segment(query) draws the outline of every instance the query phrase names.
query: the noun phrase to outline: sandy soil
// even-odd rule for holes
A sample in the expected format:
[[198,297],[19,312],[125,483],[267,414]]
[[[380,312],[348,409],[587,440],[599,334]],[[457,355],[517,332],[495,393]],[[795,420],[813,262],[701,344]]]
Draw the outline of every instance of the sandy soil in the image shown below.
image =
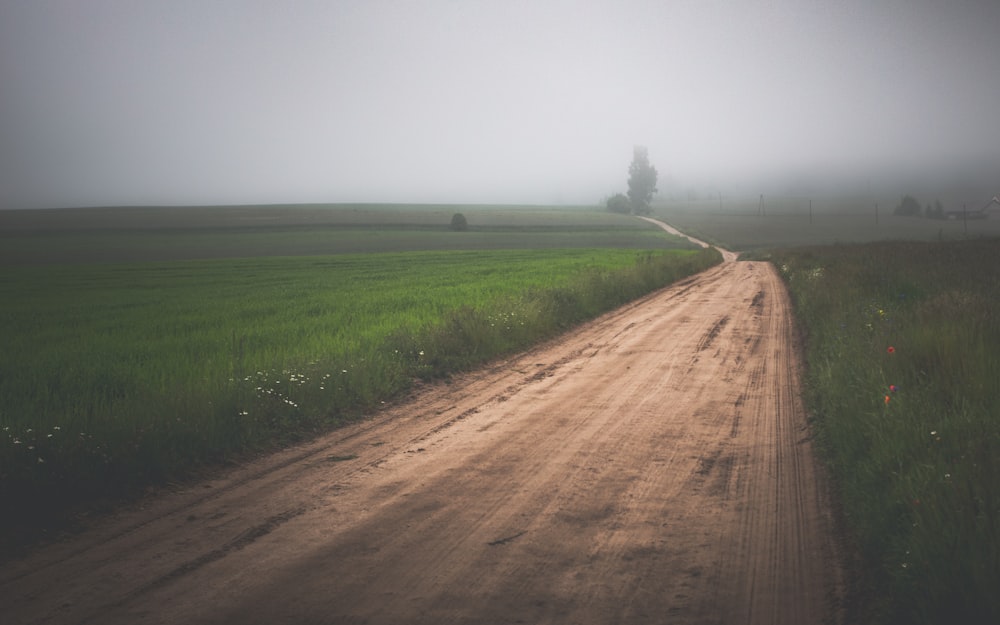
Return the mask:
[[531,623],[731,623],[806,624],[842,621],[843,580],[825,483],[817,465],[799,394],[799,372],[787,294],[768,264],[728,262],[594,321],[534,351],[438,386],[429,386],[371,419],[177,492],[161,495],[97,524],[85,533],[0,567],[0,602],[5,623]]

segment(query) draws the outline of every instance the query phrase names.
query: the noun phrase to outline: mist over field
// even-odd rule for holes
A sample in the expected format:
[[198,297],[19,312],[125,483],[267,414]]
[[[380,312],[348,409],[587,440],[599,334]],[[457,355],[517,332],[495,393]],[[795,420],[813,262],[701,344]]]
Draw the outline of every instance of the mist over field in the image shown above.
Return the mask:
[[752,194],[763,189],[909,189],[909,185],[939,187],[1000,186],[1000,79],[1000,3],[988,0],[706,2],[702,1],[398,2],[308,2],[48,0],[0,3],[0,208],[106,205],[323,202],[595,203],[624,188],[633,145],[644,144],[660,174],[661,198],[689,187]]

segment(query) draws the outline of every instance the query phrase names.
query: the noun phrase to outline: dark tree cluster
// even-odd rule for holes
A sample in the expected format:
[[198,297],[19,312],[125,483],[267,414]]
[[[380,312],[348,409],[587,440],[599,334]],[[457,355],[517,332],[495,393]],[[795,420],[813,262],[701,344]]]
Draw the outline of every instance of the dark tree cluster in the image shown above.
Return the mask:
[[946,219],[944,208],[940,200],[937,200],[933,206],[928,204],[923,209],[918,200],[910,195],[905,195],[898,206],[894,210],[892,214],[902,216],[922,216],[931,219]]
[[905,195],[898,206],[894,209],[893,214],[900,216],[918,216],[921,214],[922,210],[920,203],[911,195]]

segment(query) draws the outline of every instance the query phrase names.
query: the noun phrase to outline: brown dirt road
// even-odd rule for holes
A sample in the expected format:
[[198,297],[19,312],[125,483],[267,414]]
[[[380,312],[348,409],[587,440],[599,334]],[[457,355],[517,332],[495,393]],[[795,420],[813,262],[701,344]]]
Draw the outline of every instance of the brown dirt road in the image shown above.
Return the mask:
[[0,603],[4,623],[408,623],[582,623],[758,623],[799,625],[842,621],[843,578],[825,484],[815,460],[799,392],[798,365],[787,294],[769,264],[728,262],[597,319],[545,346],[444,384],[426,387],[406,401],[362,422],[175,493],[155,497],[75,536],[0,567]]

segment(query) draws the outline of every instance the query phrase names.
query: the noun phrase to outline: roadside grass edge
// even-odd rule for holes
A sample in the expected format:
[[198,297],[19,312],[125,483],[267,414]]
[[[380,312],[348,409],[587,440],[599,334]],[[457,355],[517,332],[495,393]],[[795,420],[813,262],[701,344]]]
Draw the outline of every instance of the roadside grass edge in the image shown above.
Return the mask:
[[1000,301],[1000,239],[958,242],[920,243],[899,242],[772,250],[769,257],[789,287],[805,350],[805,397],[820,452],[831,470],[845,525],[861,562],[858,622],[875,624],[956,622],[1000,623],[1000,602],[994,590],[1000,586],[1000,428],[996,423],[1000,373],[1000,318],[994,302]]

